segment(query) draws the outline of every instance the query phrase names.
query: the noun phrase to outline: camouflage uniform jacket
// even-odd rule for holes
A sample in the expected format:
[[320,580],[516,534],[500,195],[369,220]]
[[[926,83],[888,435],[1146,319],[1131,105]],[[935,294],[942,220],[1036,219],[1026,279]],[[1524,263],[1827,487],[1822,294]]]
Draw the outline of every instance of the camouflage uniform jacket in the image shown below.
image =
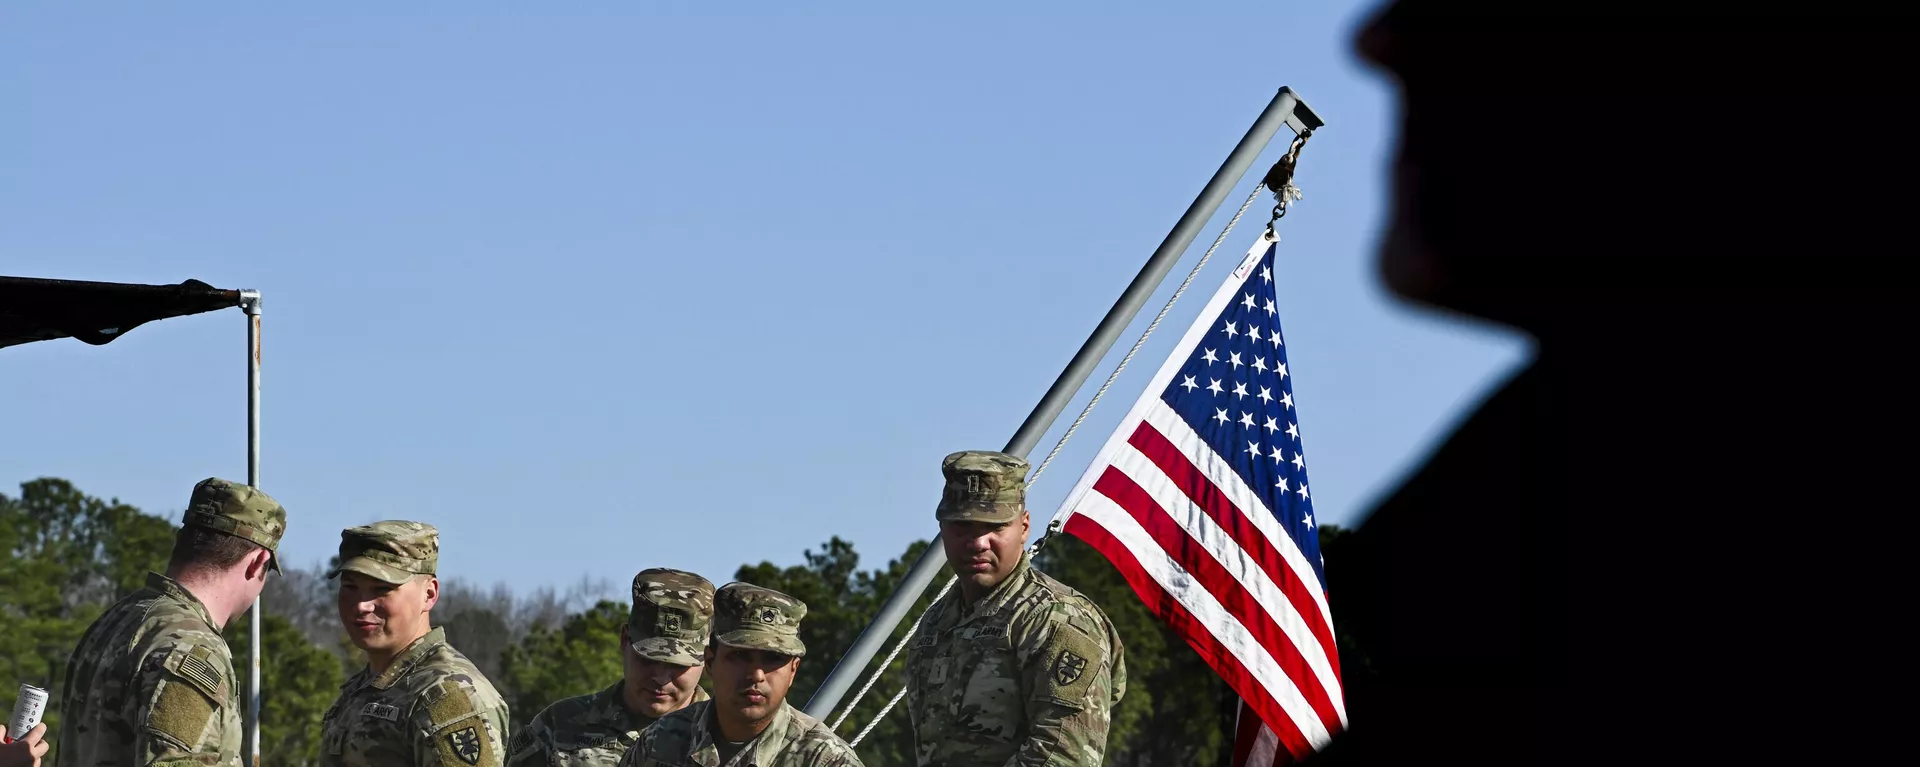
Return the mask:
[[711,713],[712,701],[691,705],[660,719],[642,733],[641,740],[619,763],[625,767],[864,767],[853,750],[821,722],[783,701],[772,722],[728,763],[723,766],[713,737],[717,729]]
[[[563,699],[548,706],[515,732],[509,745],[506,763],[511,767],[615,767],[624,755],[638,740],[642,731],[655,720],[629,711],[623,701],[624,679],[599,692]],[[709,700],[705,689],[696,687],[689,704]]]
[[157,765],[218,765],[240,767],[242,746],[239,691],[235,681],[230,648],[213,625],[207,607],[175,580],[150,572],[146,586],[114,604],[88,628],[69,659],[59,709],[62,714],[61,730],[51,741],[62,767]]
[[435,628],[396,657],[386,670],[376,676],[366,667],[345,682],[341,694],[323,718],[320,764],[324,767],[501,767],[507,731],[508,707],[492,685],[466,657],[446,643],[444,628]]
[[1104,756],[1111,712],[1125,693],[1123,645],[1107,616],[1087,598],[1034,568],[1024,553],[1021,563],[995,589],[970,608],[963,604],[958,589],[934,604],[911,641],[908,656],[908,706],[919,767],[1100,765]]

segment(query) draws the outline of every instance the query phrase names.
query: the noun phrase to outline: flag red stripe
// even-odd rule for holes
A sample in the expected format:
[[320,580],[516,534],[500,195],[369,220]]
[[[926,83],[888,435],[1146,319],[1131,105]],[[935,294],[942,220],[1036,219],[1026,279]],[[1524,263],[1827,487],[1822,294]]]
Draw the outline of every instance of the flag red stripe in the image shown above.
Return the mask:
[[1165,591],[1141,566],[1130,550],[1096,522],[1084,515],[1075,514],[1065,523],[1064,530],[1087,543],[1105,556],[1125,578],[1146,607],[1183,637],[1187,642],[1239,695],[1259,712],[1262,720],[1280,723],[1274,730],[1284,748],[1300,760],[1313,753],[1311,745],[1269,691],[1257,681],[1244,665],[1174,598]]
[[[1214,482],[1167,438],[1144,419],[1129,438],[1129,443],[1155,464],[1231,537],[1239,547],[1265,571],[1291,603],[1321,646],[1338,683],[1340,676],[1337,647],[1328,622],[1308,589],[1318,590],[1318,586],[1304,583],[1285,561],[1272,542]],[[1339,717],[1327,718],[1330,708],[1322,709],[1317,702],[1315,706],[1332,731],[1339,731]]]
[[1248,590],[1197,541],[1144,489],[1118,468],[1109,466],[1093,486],[1094,491],[1104,496],[1129,513],[1163,550],[1217,600],[1266,650],[1330,733],[1340,731],[1339,715],[1319,678],[1273,617]]

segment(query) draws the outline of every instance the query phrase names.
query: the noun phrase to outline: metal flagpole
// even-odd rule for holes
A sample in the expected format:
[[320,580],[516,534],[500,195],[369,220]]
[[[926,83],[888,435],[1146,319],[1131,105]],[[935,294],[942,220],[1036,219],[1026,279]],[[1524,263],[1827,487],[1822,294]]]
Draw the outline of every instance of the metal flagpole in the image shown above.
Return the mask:
[[[1289,87],[1282,87],[1229,155],[1037,405],[1008,442],[1003,452],[1023,457],[1038,443],[1098,364],[1282,125],[1287,123],[1297,131],[1318,127],[1320,121]],[[946,563],[944,548],[936,544],[928,547],[871,622],[809,700],[804,711],[815,718],[827,719],[860,673]]]
[[[250,487],[259,488],[259,439],[261,344],[261,298],[258,290],[242,290],[240,306],[248,316],[248,458],[247,481]],[[259,757],[261,639],[261,600],[257,595],[250,610],[249,645],[248,707],[243,727],[244,747],[252,767],[259,767]]]

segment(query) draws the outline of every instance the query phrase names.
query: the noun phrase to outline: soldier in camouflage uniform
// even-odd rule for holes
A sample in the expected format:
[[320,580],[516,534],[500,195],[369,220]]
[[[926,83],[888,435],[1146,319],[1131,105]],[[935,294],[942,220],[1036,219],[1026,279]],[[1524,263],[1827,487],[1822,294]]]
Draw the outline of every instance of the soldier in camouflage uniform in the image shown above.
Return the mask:
[[964,451],[949,455],[941,464],[946,484],[936,515],[941,527],[941,539],[959,587],[932,605],[909,644],[907,698],[919,767],[1100,765],[1104,756],[1111,712],[1125,692],[1123,646],[1108,617],[1086,597],[1033,568],[1024,546],[1031,523],[1023,500],[1028,462],[1000,452]]
[[343,530],[336,566],[327,577],[340,577],[338,610],[351,641],[368,655],[368,665],[344,683],[339,697],[325,715],[322,723],[321,764],[325,767],[501,767],[504,741],[508,738],[508,706],[472,662],[446,642],[444,628],[430,627],[430,611],[438,597],[438,534],[434,526],[412,521],[384,521]]
[[59,736],[53,740],[59,764],[80,767],[96,765],[242,765],[241,702],[230,650],[220,631],[247,610],[264,586],[268,571],[279,571],[275,552],[286,528],[286,511],[271,496],[245,485],[211,477],[195,485],[164,576],[150,572],[144,587],[111,606],[88,628],[69,659],[57,708],[62,716]]
[[509,767],[614,767],[652,721],[709,697],[699,685],[713,612],[714,586],[702,576],[679,570],[656,568],[641,571],[633,580],[633,601],[629,619],[619,635],[625,676],[604,690],[555,702],[515,732],[508,749]]
[[697,703],[658,720],[642,733],[640,741],[619,763],[625,767],[864,767],[852,749],[820,721],[789,705],[785,699],[806,649],[799,636],[799,625],[807,610],[806,604],[783,593],[744,583],[730,583],[716,593],[713,633],[704,656],[713,685],[713,700]]

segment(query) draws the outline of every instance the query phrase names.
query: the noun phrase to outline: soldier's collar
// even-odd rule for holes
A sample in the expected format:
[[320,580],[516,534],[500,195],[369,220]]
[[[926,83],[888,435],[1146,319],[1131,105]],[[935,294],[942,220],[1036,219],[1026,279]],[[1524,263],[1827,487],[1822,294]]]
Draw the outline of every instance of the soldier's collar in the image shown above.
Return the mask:
[[[616,680],[611,686],[596,693],[590,703],[595,717],[603,717],[611,724],[616,724],[629,732],[637,733],[656,720],[628,709],[625,704],[624,693],[625,679]],[[627,740],[623,734],[622,741]]]
[[[793,725],[796,710],[784,699],[766,728],[753,738],[746,742],[742,752],[746,759],[743,767],[772,767],[757,758],[763,747],[769,744],[780,744],[770,753],[778,754],[800,734]],[[694,716],[698,723],[690,747],[690,753],[697,753],[709,747],[717,749],[719,727],[713,701],[702,701],[708,708]]]
[[210,614],[204,603],[183,585],[176,580],[162,574],[150,571],[147,576],[146,586],[159,593],[186,603],[192,608],[196,615],[210,626],[212,625]]
[[604,708],[625,712],[624,697],[624,689],[625,681],[623,677],[594,695],[591,705],[596,708]]
[[372,681],[372,687],[383,690],[388,689],[439,645],[445,643],[445,634],[444,627],[434,627],[426,634],[414,642],[392,661],[389,667]]
[[717,721],[712,702],[707,702],[702,709],[700,704],[694,704],[688,707],[688,715],[694,722],[688,747],[689,758],[705,749],[714,745],[714,733],[718,728]]
[[957,602],[962,616],[962,622],[973,618],[993,616],[1007,607],[1031,572],[1031,564],[1029,555],[1023,551],[1020,561],[1012,571],[986,595],[971,606],[965,605],[963,600]]

